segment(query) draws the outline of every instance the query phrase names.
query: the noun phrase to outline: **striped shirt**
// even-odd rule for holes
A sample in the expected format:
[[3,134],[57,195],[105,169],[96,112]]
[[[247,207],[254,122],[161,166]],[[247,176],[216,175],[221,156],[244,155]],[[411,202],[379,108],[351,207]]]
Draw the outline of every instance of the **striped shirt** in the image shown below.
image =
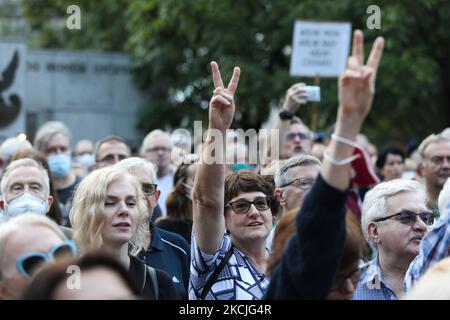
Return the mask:
[[[269,278],[259,271],[243,253],[233,246],[233,253],[210,290],[206,295],[205,300],[261,300],[267,289],[269,284]],[[191,245],[191,268],[189,290],[189,300],[198,300],[208,279],[214,272],[231,247],[232,243],[230,237],[225,233],[221,244],[216,252],[210,256],[200,250],[193,235]]]

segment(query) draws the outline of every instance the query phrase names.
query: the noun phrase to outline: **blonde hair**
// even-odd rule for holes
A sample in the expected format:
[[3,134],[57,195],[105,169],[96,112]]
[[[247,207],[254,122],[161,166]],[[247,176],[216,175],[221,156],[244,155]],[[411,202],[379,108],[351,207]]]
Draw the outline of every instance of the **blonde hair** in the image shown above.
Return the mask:
[[72,210],[70,214],[70,220],[74,230],[73,239],[79,245],[82,250],[100,249],[103,245],[102,232],[104,224],[104,217],[105,203],[107,190],[111,183],[124,179],[132,185],[135,190],[136,198],[136,204],[139,214],[139,220],[137,229],[131,240],[133,246],[131,254],[136,255],[142,249],[146,248],[149,242],[149,218],[140,185],[136,178],[123,169],[114,166],[95,170],[86,177],[79,185],[75,193],[73,201]]
[[2,272],[3,258],[5,254],[6,243],[12,234],[27,227],[34,226],[41,226],[46,227],[55,233],[59,237],[63,240],[67,240],[67,238],[55,222],[44,216],[33,213],[26,213],[21,215],[13,217],[6,222],[0,224],[0,282],[2,279]]
[[440,261],[426,271],[424,275],[420,279],[417,283],[415,287],[405,296],[405,300],[450,300],[450,286],[447,284],[450,283],[450,256]]

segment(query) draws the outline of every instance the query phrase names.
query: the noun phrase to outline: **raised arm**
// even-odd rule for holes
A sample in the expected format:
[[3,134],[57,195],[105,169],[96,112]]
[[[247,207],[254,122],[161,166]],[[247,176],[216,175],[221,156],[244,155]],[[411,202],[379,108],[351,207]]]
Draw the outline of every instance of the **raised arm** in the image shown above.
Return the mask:
[[[307,94],[304,89],[305,83],[296,83],[287,90],[281,111],[286,112],[294,116],[300,108],[302,104],[306,104]],[[283,155],[281,154],[283,150],[282,147],[285,140],[286,135],[289,129],[290,120],[282,120],[278,118],[275,124],[271,129],[274,130],[278,130],[279,134],[279,138],[278,145],[280,149],[278,154]],[[268,136],[264,136],[260,142],[260,146],[265,146],[266,148],[264,155],[271,155],[273,147],[272,141]]]
[[296,232],[290,242],[281,262],[281,266],[274,272],[268,292],[266,297],[270,299],[322,299],[326,298],[338,269],[344,245],[345,237],[346,191],[349,187],[350,175],[350,164],[352,160],[354,142],[365,118],[370,110],[375,90],[375,78],[385,42],[382,38],[377,38],[373,47],[367,64],[363,65],[363,40],[362,31],[356,30],[353,37],[353,51],[344,74],[339,80],[339,105],[335,135],[328,148],[321,169],[321,173],[316,182],[305,198],[303,205],[296,219]]
[[200,249],[208,254],[214,253],[219,247],[225,231],[224,208],[225,152],[225,135],[226,131],[230,126],[235,112],[234,97],[238,85],[240,74],[240,69],[235,66],[232,77],[226,89],[223,84],[219,68],[216,62],[211,62],[211,68],[215,90],[214,88],[213,96],[209,104],[209,124],[207,137],[203,147],[202,156],[195,179],[193,194],[193,219],[194,223],[195,239]]
[[324,180],[331,186],[343,191],[348,189],[350,180],[350,162],[343,165],[339,162],[346,159],[350,160],[354,150],[350,142],[355,142],[357,134],[360,132],[363,122],[370,110],[375,92],[375,81],[384,46],[384,39],[380,37],[376,39],[373,46],[366,65],[364,63],[363,33],[359,30],[355,30],[353,38],[353,44],[352,55],[348,60],[348,64],[344,73],[339,80],[339,105],[335,131],[327,150],[321,170],[321,174]]

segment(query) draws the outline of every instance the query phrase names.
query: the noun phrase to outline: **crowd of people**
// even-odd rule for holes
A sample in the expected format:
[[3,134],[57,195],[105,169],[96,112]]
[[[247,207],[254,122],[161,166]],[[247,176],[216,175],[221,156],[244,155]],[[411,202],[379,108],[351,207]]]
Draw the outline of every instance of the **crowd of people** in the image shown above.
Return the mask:
[[146,135],[138,151],[134,152],[123,138],[112,134],[94,143],[86,139],[77,142],[72,150],[70,130],[61,122],[51,120],[38,129],[32,144],[22,136],[9,138],[0,145],[0,299],[60,299],[241,300],[284,299],[391,300],[404,299],[450,299],[450,290],[441,280],[450,277],[450,128],[430,135],[413,151],[391,144],[378,149],[361,133],[364,121],[371,110],[375,94],[377,72],[384,49],[384,38],[375,39],[368,59],[364,59],[363,34],[357,29],[353,35],[352,52],[344,72],[338,81],[338,110],[335,123],[328,137],[319,139],[297,115],[308,98],[302,82],[289,87],[276,121],[271,122],[270,129],[278,132],[279,142],[260,136],[265,153],[280,156],[257,164],[248,162],[252,150],[229,132],[235,113],[234,97],[239,93],[240,67],[235,67],[229,83],[225,86],[217,62],[210,62],[214,87],[208,110],[208,130],[201,145],[183,145],[169,132],[157,128]]

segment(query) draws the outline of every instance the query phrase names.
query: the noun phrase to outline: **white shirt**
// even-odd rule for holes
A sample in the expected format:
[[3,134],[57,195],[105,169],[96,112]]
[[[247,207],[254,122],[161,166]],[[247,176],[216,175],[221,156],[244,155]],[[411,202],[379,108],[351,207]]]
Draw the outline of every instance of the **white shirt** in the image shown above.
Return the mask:
[[161,194],[158,202],[161,210],[162,215],[165,216],[167,215],[166,200],[168,196],[171,192],[173,187],[173,176],[174,175],[170,174],[163,177],[159,178],[157,184],[158,184],[158,188],[161,192]]

